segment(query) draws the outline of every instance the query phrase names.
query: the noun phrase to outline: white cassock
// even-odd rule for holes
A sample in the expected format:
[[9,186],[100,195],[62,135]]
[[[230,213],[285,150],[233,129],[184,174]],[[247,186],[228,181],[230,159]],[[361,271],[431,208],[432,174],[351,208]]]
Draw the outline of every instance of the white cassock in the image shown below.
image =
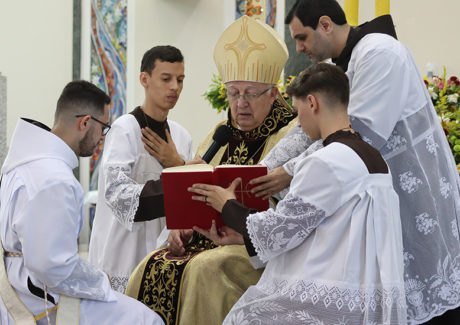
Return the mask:
[[[136,266],[144,257],[155,249],[157,239],[165,225],[165,217],[144,221],[136,221],[135,216],[139,206],[139,198],[146,182],[159,180],[163,167],[156,159],[147,152],[141,139],[142,135],[140,125],[143,120],[138,121],[133,114],[125,114],[116,120],[106,138],[99,171],[98,188],[98,197],[94,222],[91,236],[89,252],[89,261],[100,268],[110,276],[112,287],[119,292],[125,291],[129,277]],[[192,143],[189,133],[176,122],[168,120],[171,136],[179,154],[185,162],[193,158]]]
[[365,325],[376,324],[398,325],[406,323],[406,308],[404,294],[402,240],[397,193],[393,189],[391,175],[382,173],[369,173],[362,159],[348,146],[337,142],[332,143],[297,162],[288,195],[273,209],[249,215],[246,220],[247,231],[259,258],[264,262],[268,262],[259,282],[248,289],[234,306],[223,324],[359,324]]
[[[410,52],[404,45],[388,35],[375,33],[367,35],[360,40],[353,49],[346,73],[350,81],[350,101],[348,111],[353,128],[361,134],[363,139],[379,150],[389,165],[392,174],[394,187],[399,197],[403,233],[405,277],[409,324],[423,323],[447,310],[460,306],[460,180],[453,156],[425,85],[415,62]],[[284,165],[287,172],[292,174],[296,159]],[[305,143],[291,142],[284,147],[298,146],[308,148]],[[302,130],[295,129],[299,134]]]
[[[49,131],[20,119],[14,133],[8,155],[2,168],[2,176],[0,199],[0,233],[5,251],[23,256],[5,257],[5,263],[8,279],[18,296],[31,313],[38,315],[45,312],[45,300],[31,293],[30,282],[35,289],[44,290],[44,285],[53,301],[58,302],[60,294],[81,298],[80,311],[80,324],[163,324],[160,317],[137,301],[112,290],[106,274],[79,257],[77,240],[83,223],[83,190],[71,171],[78,166],[78,158],[68,145]],[[4,325],[15,324],[0,299],[0,323]],[[38,324],[47,324],[46,317],[39,320]],[[49,309],[55,305],[48,301]],[[51,315],[54,324],[55,311]]]

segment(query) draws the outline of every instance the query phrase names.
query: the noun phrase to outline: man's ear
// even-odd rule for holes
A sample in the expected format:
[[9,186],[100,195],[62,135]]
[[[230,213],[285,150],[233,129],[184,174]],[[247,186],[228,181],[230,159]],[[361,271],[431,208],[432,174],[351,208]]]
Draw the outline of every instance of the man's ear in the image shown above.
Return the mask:
[[333,23],[330,17],[328,16],[321,16],[318,21],[318,25],[317,28],[321,28],[322,29],[327,33],[331,33],[333,30]]
[[89,120],[91,119],[90,115],[87,115],[79,119],[77,119],[77,127],[79,131],[83,131],[89,128],[90,126]]
[[309,108],[312,113],[316,113],[317,112],[319,108],[318,103],[319,105],[318,100],[313,94],[308,94],[306,98],[308,110]]
[[149,87],[148,86],[148,82],[150,78],[150,75],[146,72],[141,72],[139,78],[141,85],[145,88]]

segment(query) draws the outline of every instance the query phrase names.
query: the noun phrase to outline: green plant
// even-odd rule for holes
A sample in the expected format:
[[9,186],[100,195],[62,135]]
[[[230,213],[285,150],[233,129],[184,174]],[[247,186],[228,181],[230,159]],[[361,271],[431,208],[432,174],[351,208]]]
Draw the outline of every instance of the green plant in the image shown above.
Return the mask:
[[459,172],[460,174],[460,80],[455,76],[451,76],[448,80],[446,77],[446,70],[444,66],[443,74],[441,77],[435,76],[433,78],[429,79],[425,77],[424,80],[436,111],[439,117],[452,151]]
[[212,82],[207,91],[203,95],[209,102],[214,110],[215,108],[219,114],[222,111],[226,111],[229,106],[228,100],[226,96],[226,91],[225,86],[222,82],[222,80],[219,75],[213,74]]

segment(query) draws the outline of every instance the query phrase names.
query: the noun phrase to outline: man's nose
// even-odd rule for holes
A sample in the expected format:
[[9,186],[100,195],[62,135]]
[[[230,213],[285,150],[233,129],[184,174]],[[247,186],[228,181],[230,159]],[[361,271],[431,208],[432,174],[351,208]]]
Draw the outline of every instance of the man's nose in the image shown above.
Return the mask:
[[305,48],[301,42],[300,41],[296,41],[296,52],[301,53],[299,52],[303,52]]
[[176,80],[172,80],[170,84],[170,88],[173,90],[177,90],[179,86],[179,82]]
[[237,103],[239,107],[243,107],[247,106],[248,102],[245,98],[244,100],[244,95],[239,95],[237,102]]

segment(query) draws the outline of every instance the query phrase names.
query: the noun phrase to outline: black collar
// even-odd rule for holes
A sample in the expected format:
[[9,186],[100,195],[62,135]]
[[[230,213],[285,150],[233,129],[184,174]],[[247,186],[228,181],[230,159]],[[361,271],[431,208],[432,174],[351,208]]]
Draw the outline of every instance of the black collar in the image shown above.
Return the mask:
[[339,130],[335,132],[326,137],[323,141],[323,145],[324,147],[332,143],[333,142],[337,142],[338,139],[345,138],[357,138],[361,139],[361,136],[355,130],[355,132],[340,130]]
[[130,114],[134,115],[141,129],[147,127],[148,127],[157,134],[164,140],[167,141],[165,131],[167,129],[169,133],[170,131],[169,126],[166,120],[162,122],[156,120],[152,118],[148,115],[144,113],[142,109],[138,105]]
[[25,118],[20,118],[25,121],[41,128],[47,131],[51,131],[51,129],[49,127],[42,123],[31,119]]

